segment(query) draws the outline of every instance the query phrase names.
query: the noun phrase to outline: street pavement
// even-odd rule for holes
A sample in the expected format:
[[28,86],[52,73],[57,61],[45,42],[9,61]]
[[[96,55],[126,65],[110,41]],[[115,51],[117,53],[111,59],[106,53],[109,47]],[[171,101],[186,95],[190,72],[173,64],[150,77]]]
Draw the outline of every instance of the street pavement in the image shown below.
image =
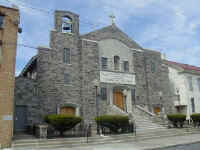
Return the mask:
[[[181,146],[179,145],[186,145],[190,143],[194,143],[199,142],[200,144],[200,134],[192,134],[194,135],[180,136],[172,137],[156,139],[146,140],[142,141],[138,141],[123,143],[104,144],[100,145],[92,145],[81,147],[68,148],[58,149],[61,150],[148,150],[159,149],[165,147],[171,147],[177,145]],[[172,148],[168,150],[177,150],[175,149]],[[197,150],[200,150],[200,146],[199,149]],[[189,150],[191,150],[192,149],[187,149]],[[185,150],[187,150],[186,149],[182,149]],[[186,147],[188,146],[183,146]],[[169,149],[165,149],[167,150]]]
[[[200,134],[188,134],[190,135],[180,136],[170,137],[164,138],[147,140],[139,141],[128,142],[118,143],[102,144],[94,145],[90,145],[78,147],[59,148],[55,150],[148,150],[159,149],[163,148],[165,149],[162,150],[194,150],[190,148],[192,146],[187,144],[195,143],[199,143],[197,144],[193,144],[192,147],[197,148],[199,149],[193,149],[196,150],[200,150],[200,147],[198,147],[200,144]],[[37,149],[28,149],[31,150],[39,150]],[[179,146],[174,148],[173,147],[177,145]],[[23,150],[29,150],[27,149],[20,149]],[[164,148],[165,147],[169,147],[168,148]],[[182,146],[185,145],[187,146]],[[185,149],[188,148],[190,149]]]

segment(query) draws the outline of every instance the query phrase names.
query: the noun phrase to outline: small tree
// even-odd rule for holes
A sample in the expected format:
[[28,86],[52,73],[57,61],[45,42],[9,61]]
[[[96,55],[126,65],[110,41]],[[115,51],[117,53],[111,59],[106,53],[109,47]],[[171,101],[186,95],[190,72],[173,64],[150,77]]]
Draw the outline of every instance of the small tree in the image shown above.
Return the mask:
[[186,119],[186,115],[182,114],[168,114],[167,116],[169,121],[171,121],[173,123],[174,127],[178,127],[178,123],[182,129],[184,122]]
[[200,114],[199,113],[197,114],[192,114],[191,117],[193,121],[195,127],[200,127]]
[[59,131],[61,136],[63,136],[63,134],[64,132],[69,130],[76,126],[76,125],[82,121],[82,118],[80,117],[78,117],[70,115],[47,115],[44,119],[48,124],[52,125],[55,129],[55,130]]
[[129,120],[128,116],[112,115],[105,115],[97,117],[95,119],[97,123],[98,124],[105,127],[109,128],[110,130],[111,131],[115,133],[118,133],[121,128],[121,130],[122,132],[127,129],[127,128],[129,125]]

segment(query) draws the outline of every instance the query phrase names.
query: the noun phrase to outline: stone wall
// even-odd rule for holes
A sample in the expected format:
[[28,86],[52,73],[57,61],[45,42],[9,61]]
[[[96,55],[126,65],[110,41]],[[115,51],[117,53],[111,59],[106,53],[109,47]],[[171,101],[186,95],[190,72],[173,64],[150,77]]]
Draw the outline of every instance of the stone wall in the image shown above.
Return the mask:
[[27,117],[28,125],[32,125],[40,123],[40,105],[38,95],[37,81],[30,79],[22,77],[17,77],[15,81],[15,107],[20,106],[26,106],[27,108]]
[[[51,43],[52,47],[46,53],[45,48],[39,48],[38,61],[38,80],[40,91],[41,89],[40,95],[42,111],[43,115],[51,113],[57,113],[57,110],[60,105],[72,103],[78,106],[76,107],[80,107],[80,94],[81,88],[80,65],[80,49],[78,48],[79,42],[78,38],[68,34],[63,33],[59,33],[52,31],[54,33],[51,33],[53,36]],[[63,61],[63,52],[64,48],[70,48],[71,52],[71,63],[66,65]],[[64,81],[64,74],[68,73],[70,76],[71,84],[66,84]]]
[[[82,113],[83,118],[84,116],[85,121],[94,122],[94,118],[95,118],[97,114],[96,105],[96,91],[95,86],[93,82],[96,78],[98,82],[99,80],[99,57],[98,44],[95,42],[90,41],[82,40],[81,49],[81,72],[82,80],[81,89],[81,93]],[[99,103],[99,108],[101,108],[101,103]]]
[[146,79],[145,64],[144,66],[145,61],[144,56],[144,52],[142,51],[138,52],[140,51],[133,51],[132,58],[133,56],[133,62],[134,66],[133,67],[134,71],[136,74],[136,84],[135,99],[136,105],[139,105],[143,107],[146,105],[150,104],[149,103],[147,99],[147,94],[148,96],[147,90]]
[[[49,114],[53,114],[58,113],[59,107],[70,104],[77,107],[81,108],[81,69],[80,64],[81,56],[81,52],[80,50],[81,42],[78,36],[78,16],[74,14],[67,12],[60,11],[56,11],[55,16],[55,31],[51,31],[50,38],[50,48],[46,48],[40,47],[38,53],[38,85],[40,93],[39,94],[41,104],[41,112],[42,116]],[[77,25],[75,26],[76,30],[74,28],[73,33],[61,33],[62,27],[61,25],[62,17],[67,16],[76,19],[72,22]],[[70,64],[64,63],[63,60],[64,48],[69,48],[71,52],[71,58]],[[64,74],[68,74],[70,79],[71,83],[67,84],[64,80]]]
[[[152,108],[156,106],[163,108],[162,107],[166,108],[165,112],[166,111],[171,111],[173,104],[173,103],[170,98],[171,93],[170,92],[168,70],[167,68],[163,66],[163,61],[162,63],[161,55],[159,52],[148,50],[146,50],[144,54],[145,54],[146,71],[148,86],[149,99],[150,103],[152,106]],[[159,92],[162,92],[162,94],[160,97]]]

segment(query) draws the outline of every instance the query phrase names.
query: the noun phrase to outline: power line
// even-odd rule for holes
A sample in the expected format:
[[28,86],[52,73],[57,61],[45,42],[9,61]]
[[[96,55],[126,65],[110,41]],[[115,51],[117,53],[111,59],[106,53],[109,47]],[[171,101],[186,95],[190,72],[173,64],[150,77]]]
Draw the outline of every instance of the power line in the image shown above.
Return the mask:
[[[29,48],[39,50],[37,49],[39,48],[34,46],[21,43],[7,43],[3,42],[2,45],[15,46],[17,46]],[[44,50],[47,51],[49,50]]]
[[[29,6],[26,4],[22,2],[18,2],[17,5],[15,2],[15,4],[10,0],[4,0],[14,5],[16,5],[23,8],[24,10],[24,8],[28,8],[44,13],[42,14],[46,14],[48,16],[53,16],[54,14],[54,10],[50,10],[38,8],[30,6]],[[29,48],[38,50],[38,47],[33,46],[21,43],[20,44],[14,43],[2,43],[5,45],[17,45],[17,46]],[[85,19],[84,20],[80,19],[80,23],[88,25],[95,27],[94,28],[99,26],[101,25],[105,25],[104,23],[100,23],[99,21],[99,24],[91,23],[89,20]],[[81,27],[85,27],[87,26],[83,26]]]
[[[51,14],[51,16],[55,14],[54,13],[53,11],[55,10],[50,10],[39,8],[34,7],[30,6],[27,5],[27,4],[20,2],[20,4],[18,3],[19,4],[15,4],[13,5],[18,5],[25,8],[30,8],[34,10],[39,11],[46,14],[46,15],[50,16]],[[81,22],[84,24],[90,25],[94,27],[95,25],[96,27],[101,25],[105,25],[105,23],[99,22],[98,23],[98,24],[90,22],[89,20],[85,19],[84,20],[84,21],[80,19],[80,23]],[[4,0],[6,1],[13,4],[13,2],[9,0]]]

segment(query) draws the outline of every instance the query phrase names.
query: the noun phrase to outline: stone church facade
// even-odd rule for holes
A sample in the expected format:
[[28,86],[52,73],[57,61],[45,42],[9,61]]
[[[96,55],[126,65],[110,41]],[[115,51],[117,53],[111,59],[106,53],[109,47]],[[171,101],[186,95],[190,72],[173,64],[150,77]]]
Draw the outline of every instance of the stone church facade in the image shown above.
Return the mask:
[[[107,114],[118,114],[127,115],[133,112],[135,106],[139,106],[152,113],[157,114],[162,111],[166,113],[173,111],[173,105],[169,91],[169,84],[168,69],[162,62],[161,53],[143,48],[124,33],[114,24],[98,30],[82,35],[79,32],[79,16],[73,13],[66,11],[55,11],[55,27],[50,34],[50,47],[39,47],[37,56],[33,57],[16,80],[15,95],[15,108],[23,106],[26,113],[26,119],[24,119],[25,124],[34,124],[41,123],[44,116],[48,114],[71,114],[83,117],[85,122],[94,122],[94,118],[98,115]],[[17,124],[16,130],[22,128],[18,123],[14,123]]]

